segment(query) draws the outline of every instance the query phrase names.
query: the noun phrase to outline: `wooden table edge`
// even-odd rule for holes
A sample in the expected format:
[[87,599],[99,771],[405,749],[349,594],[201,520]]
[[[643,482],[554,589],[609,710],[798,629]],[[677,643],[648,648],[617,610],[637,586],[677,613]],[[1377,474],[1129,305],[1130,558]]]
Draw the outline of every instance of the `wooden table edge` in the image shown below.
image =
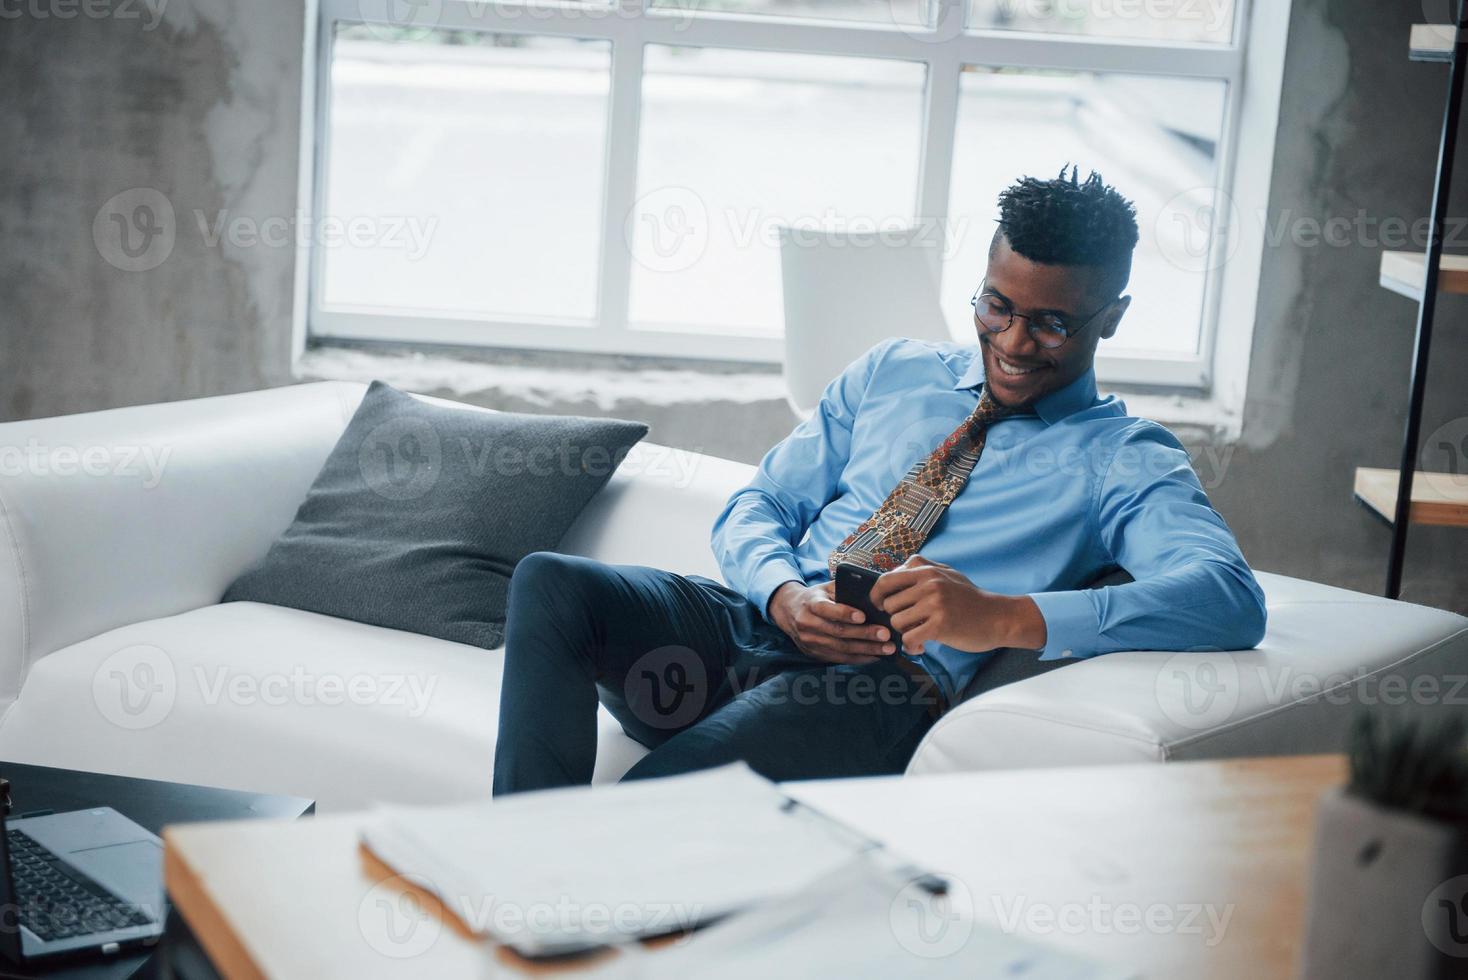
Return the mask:
[[183,919],[203,949],[217,972],[228,980],[265,980],[266,974],[262,971],[222,910],[209,892],[207,884],[197,876],[175,843],[176,835],[175,827],[164,828],[164,875],[165,887],[174,908]]

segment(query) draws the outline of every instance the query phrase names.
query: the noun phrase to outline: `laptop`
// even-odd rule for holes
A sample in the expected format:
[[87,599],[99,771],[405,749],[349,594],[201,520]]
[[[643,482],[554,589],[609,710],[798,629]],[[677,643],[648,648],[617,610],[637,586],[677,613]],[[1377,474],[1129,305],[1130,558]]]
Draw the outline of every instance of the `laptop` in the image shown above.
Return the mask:
[[8,808],[8,787],[0,786],[6,806],[0,806],[0,953],[15,964],[32,964],[73,957],[110,956],[156,942],[162,933],[165,909],[162,873],[162,841],[109,806],[11,819],[3,814]]

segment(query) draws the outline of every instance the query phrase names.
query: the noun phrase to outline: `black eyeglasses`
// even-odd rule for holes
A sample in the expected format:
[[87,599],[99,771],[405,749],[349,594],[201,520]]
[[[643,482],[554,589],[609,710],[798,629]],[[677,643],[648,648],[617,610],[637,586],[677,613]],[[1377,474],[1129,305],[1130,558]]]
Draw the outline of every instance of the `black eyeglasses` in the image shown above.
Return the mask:
[[1121,297],[1113,298],[1089,316],[1078,326],[1071,326],[1067,318],[1051,313],[1042,313],[1031,316],[1016,313],[1009,302],[982,284],[971,299],[977,324],[990,334],[1003,333],[1011,327],[1016,317],[1027,320],[1027,329],[1038,345],[1047,349],[1057,349],[1088,327]]

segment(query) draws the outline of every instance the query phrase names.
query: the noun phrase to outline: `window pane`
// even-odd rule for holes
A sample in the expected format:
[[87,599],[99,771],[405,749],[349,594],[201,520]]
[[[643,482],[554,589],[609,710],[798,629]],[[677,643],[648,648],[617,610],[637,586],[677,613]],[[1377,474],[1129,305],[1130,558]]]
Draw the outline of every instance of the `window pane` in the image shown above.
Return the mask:
[[629,317],[636,326],[670,326],[778,335],[783,322],[778,236],[779,225],[838,230],[889,229],[911,225],[914,213],[925,68],[916,64],[865,59],[650,46],[646,50],[637,199],[626,230],[634,255]]
[[976,28],[1123,38],[1194,42],[1227,43],[1231,40],[1235,13],[1235,0],[969,0],[969,26]]
[[596,312],[604,147],[610,68],[610,42],[488,34],[432,32],[415,41],[383,42],[355,28],[338,34],[334,47],[326,221],[363,223],[377,233],[323,242],[324,304],[431,312],[592,319]]
[[929,24],[929,0],[651,0],[652,6],[685,12],[689,14],[710,13],[731,13],[848,21],[861,21],[881,24],[907,26],[925,26]]
[[1199,348],[1206,276],[1224,257],[1209,251],[1217,156],[1226,90],[1222,81],[1078,73],[996,72],[968,67],[961,76],[960,111],[950,201],[950,248],[943,283],[943,303],[956,337],[974,336],[968,298],[983,276],[1000,192],[1020,176],[1053,177],[1068,163],[1080,165],[1082,178],[1093,168],[1137,205],[1141,235],[1128,292],[1135,298],[1114,339],[1102,343],[1101,353],[1148,351],[1191,354]]

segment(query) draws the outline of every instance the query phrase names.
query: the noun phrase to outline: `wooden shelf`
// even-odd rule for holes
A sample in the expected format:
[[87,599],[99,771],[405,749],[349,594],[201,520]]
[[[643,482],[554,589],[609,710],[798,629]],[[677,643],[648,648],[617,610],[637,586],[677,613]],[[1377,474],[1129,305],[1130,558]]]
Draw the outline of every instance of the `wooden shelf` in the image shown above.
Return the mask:
[[[1420,301],[1423,297],[1426,274],[1426,253],[1401,251],[1386,251],[1381,254],[1380,267],[1380,285],[1401,295]],[[1441,260],[1439,276],[1439,292],[1468,294],[1468,256],[1444,255]]]
[[[1468,475],[1422,472],[1414,474],[1409,522],[1415,524],[1468,527]],[[1356,499],[1390,523],[1394,521],[1397,497],[1398,470],[1363,468],[1356,468],[1354,490]]]
[[1450,63],[1452,59],[1455,26],[1446,24],[1417,24],[1412,26],[1410,38],[1410,57],[1412,61],[1442,63]]

